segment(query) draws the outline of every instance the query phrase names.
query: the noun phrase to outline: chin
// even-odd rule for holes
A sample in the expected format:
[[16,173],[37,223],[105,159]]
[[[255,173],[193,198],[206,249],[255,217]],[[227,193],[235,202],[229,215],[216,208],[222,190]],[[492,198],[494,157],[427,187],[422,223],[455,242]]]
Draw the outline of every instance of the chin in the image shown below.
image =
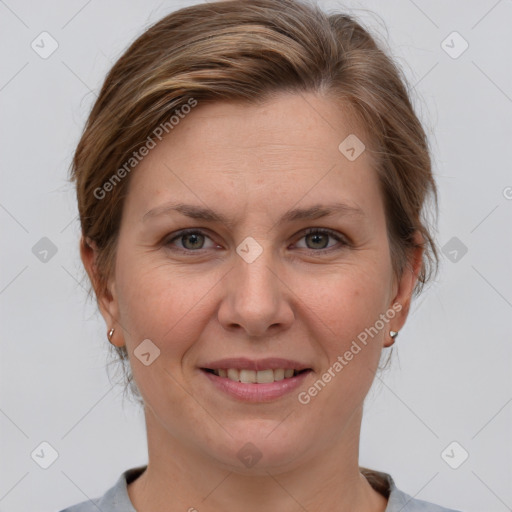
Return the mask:
[[256,429],[247,427],[245,431],[240,428],[237,433],[227,437],[223,443],[219,444],[211,455],[230,471],[241,474],[262,475],[269,475],[267,473],[282,472],[294,467],[310,442],[296,433],[284,428],[278,434],[279,422],[272,422],[272,428],[269,428],[270,421],[265,422],[265,426],[261,427],[261,420],[257,424],[262,428]]

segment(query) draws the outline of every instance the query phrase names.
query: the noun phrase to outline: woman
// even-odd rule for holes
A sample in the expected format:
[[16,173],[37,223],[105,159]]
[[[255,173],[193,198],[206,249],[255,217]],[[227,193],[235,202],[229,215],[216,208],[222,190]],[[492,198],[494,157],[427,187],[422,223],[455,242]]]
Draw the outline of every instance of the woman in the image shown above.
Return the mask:
[[392,346],[407,317],[411,300],[435,272],[438,252],[422,213],[427,198],[436,196],[426,136],[414,112],[398,69],[354,18],[340,14],[328,16],[315,7],[297,1],[239,0],[193,6],[170,14],[139,37],[112,68],[94,106],[73,161],[82,231],[81,256],[107,327],[107,336],[125,366],[127,383],[144,408],[148,439],[149,465],[127,470],[103,497],[67,508],[65,512],[172,511],[346,510],[371,512],[440,511],[448,509],[414,499],[398,489],[389,474],[359,467],[358,454],[363,405],[384,349]]

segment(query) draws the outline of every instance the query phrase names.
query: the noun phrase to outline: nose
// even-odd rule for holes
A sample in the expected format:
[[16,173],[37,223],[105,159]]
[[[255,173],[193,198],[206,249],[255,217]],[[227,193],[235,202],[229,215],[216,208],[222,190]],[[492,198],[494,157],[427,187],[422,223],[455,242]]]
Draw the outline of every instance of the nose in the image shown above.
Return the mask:
[[273,258],[272,251],[267,248],[259,255],[257,259],[249,263],[237,255],[232,269],[224,278],[225,293],[218,311],[218,319],[222,326],[229,331],[243,331],[249,337],[263,337],[275,334],[290,327],[294,321],[293,300],[293,294],[288,285],[281,266]]

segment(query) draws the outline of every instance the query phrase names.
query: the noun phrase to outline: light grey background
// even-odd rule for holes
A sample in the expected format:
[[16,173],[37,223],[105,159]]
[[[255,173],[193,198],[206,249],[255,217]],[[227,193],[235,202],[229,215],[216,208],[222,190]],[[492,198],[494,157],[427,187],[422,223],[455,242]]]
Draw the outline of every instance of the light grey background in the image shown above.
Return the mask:
[[[468,249],[455,263],[443,254],[440,277],[415,304],[406,326],[397,339],[392,369],[377,379],[368,399],[362,434],[360,464],[391,473],[401,489],[419,498],[470,512],[500,512],[512,509],[512,350],[510,322],[512,311],[512,144],[512,32],[512,4],[511,0],[453,1],[390,0],[351,2],[322,1],[324,8],[350,11],[386,40],[416,91],[415,104],[430,136],[440,196],[439,243],[442,247],[454,236]],[[107,71],[128,44],[150,24],[192,1],[45,1],[0,0],[1,68],[0,88],[2,160],[0,198],[2,249],[0,253],[1,375],[0,429],[1,433],[0,511],[54,511],[105,492],[125,469],[146,463],[146,442],[142,413],[121,398],[122,388],[109,382],[106,370],[107,352],[106,327],[92,303],[86,303],[82,268],[78,254],[79,227],[73,187],[66,182],[69,163],[88,113]],[[47,469],[42,469],[30,456],[43,440],[55,448],[59,458]],[[470,454],[458,469],[450,468],[440,454],[454,440]],[[440,44],[455,30],[470,44],[459,58],[450,57]],[[46,30],[60,45],[48,59],[41,58],[30,46]],[[58,248],[56,254],[43,263],[31,249],[45,236]],[[462,40],[448,41],[456,52]],[[456,447],[451,459],[460,458],[461,448]]]

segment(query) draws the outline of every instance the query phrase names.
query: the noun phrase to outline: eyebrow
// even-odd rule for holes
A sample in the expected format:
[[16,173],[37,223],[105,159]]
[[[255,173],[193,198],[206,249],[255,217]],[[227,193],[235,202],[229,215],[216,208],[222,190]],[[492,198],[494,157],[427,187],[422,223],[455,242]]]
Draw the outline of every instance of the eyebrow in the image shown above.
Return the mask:
[[[289,210],[280,218],[278,222],[291,222],[301,220],[313,220],[337,214],[345,216],[357,216],[364,217],[366,213],[359,207],[341,203],[324,204],[317,204],[307,208],[296,208]],[[154,208],[148,211],[142,218],[143,222],[151,218],[163,215],[167,215],[175,211],[185,216],[195,219],[206,221],[224,223],[228,228],[233,228],[233,222],[223,215],[207,207],[180,203],[175,203],[171,202]]]

